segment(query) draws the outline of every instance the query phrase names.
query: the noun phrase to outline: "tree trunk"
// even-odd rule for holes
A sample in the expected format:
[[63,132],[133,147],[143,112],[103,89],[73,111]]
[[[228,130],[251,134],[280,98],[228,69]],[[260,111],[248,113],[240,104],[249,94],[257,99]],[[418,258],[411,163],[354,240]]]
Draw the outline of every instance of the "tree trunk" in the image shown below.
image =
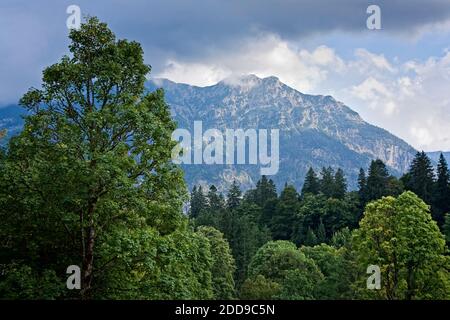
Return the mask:
[[83,300],[91,298],[91,286],[93,275],[94,250],[95,238],[95,234],[94,217],[93,217],[96,200],[93,200],[89,205],[88,212],[89,222],[89,226],[86,238],[85,251],[83,259],[82,271],[81,288],[81,297]]

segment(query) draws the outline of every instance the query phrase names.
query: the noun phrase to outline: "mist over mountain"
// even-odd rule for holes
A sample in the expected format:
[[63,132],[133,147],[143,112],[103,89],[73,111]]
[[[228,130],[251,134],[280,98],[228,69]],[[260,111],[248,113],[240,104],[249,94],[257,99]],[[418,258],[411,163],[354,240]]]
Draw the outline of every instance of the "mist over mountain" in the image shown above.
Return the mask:
[[[280,129],[280,162],[278,174],[271,176],[279,188],[286,182],[301,188],[305,174],[310,166],[317,170],[324,166],[343,169],[346,174],[350,188],[355,188],[359,167],[367,168],[371,160],[379,158],[387,164],[392,174],[398,175],[406,171],[416,151],[412,146],[385,130],[367,123],[352,109],[330,96],[304,94],[284,84],[276,77],[259,78],[253,75],[225,79],[212,86],[200,87],[177,83],[164,79],[156,79],[149,81],[148,88],[152,90],[161,87],[165,90],[166,100],[179,127],[192,131],[194,122],[201,120],[203,124],[203,131],[213,128],[223,131],[227,128],[234,129]],[[235,179],[248,188],[260,178],[260,167],[255,165],[183,165],[188,185],[212,183],[223,187],[228,185]]]

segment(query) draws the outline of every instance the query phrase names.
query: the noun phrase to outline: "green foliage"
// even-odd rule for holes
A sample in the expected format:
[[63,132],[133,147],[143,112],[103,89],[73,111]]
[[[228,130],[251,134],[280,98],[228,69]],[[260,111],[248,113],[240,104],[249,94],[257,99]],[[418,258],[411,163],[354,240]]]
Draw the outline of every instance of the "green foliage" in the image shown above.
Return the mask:
[[3,280],[0,283],[0,297],[3,299],[12,300],[16,299],[25,300],[30,300],[55,299],[61,295],[65,288],[65,281],[59,278],[53,270],[43,270],[39,272],[26,265],[11,264],[1,271]]
[[349,244],[351,240],[352,235],[351,232],[348,227],[345,227],[335,232],[332,237],[330,243],[333,247],[338,248],[343,247]]
[[309,258],[313,260],[323,275],[323,278],[318,286],[317,298],[324,299],[336,299],[351,298],[352,294],[351,285],[352,280],[351,275],[352,268],[350,262],[346,256],[346,249],[342,248],[338,249],[325,244],[321,244],[316,246],[310,247],[305,246],[301,247],[301,251]]
[[310,167],[306,175],[304,183],[302,189],[301,193],[302,197],[304,197],[306,193],[317,194],[319,193],[320,189],[319,179],[318,178],[312,167]]
[[288,240],[292,238],[294,230],[293,228],[298,214],[299,203],[298,196],[297,192],[293,186],[288,185],[282,191],[277,205],[275,213],[272,218],[270,225],[271,230],[273,239],[278,240]]
[[363,280],[356,284],[362,296],[386,299],[436,299],[449,298],[449,292],[448,256],[445,256],[446,250],[444,239],[436,223],[431,217],[428,206],[412,192],[405,192],[397,198],[386,197],[368,204],[359,228],[354,231],[353,243],[362,278],[366,278],[365,269],[371,264],[380,266],[382,277],[381,290],[364,290],[365,283]]
[[308,228],[308,231],[307,231],[304,243],[307,246],[313,246],[317,244],[318,244],[318,239],[316,235],[312,229],[310,228]]
[[210,241],[202,234],[193,232],[186,228],[181,228],[170,234],[162,236],[153,228],[139,228],[133,231],[117,228],[116,233],[110,233],[108,238],[99,249],[102,257],[108,257],[101,260],[102,271],[99,275],[97,294],[96,298],[109,299],[211,299],[213,295],[212,273],[214,260],[212,256],[214,250],[211,246]]
[[434,183],[434,170],[430,160],[426,153],[422,151],[417,153],[410,167],[409,172],[409,180],[406,186],[407,189],[413,192],[417,195],[428,204],[431,204],[433,199]]
[[437,178],[435,191],[433,199],[433,216],[440,226],[444,223],[445,216],[444,218],[445,213],[450,212],[450,172],[446,160],[441,152],[437,168]]
[[320,187],[320,191],[328,198],[333,197],[335,190],[334,170],[330,167],[326,168],[324,167],[321,172]]
[[381,160],[377,159],[377,160],[372,161],[369,168],[367,180],[367,184],[365,190],[365,203],[389,195],[389,191],[387,187],[389,177],[389,173],[385,165]]
[[346,178],[345,178],[343,170],[339,168],[336,172],[334,179],[333,198],[340,199],[344,199],[345,196],[347,191],[347,185]]
[[239,205],[241,201],[242,193],[238,185],[235,180],[234,180],[228,192],[227,197],[227,201],[226,205],[228,210],[235,210]]
[[191,191],[190,204],[190,209],[189,214],[191,218],[195,218],[199,216],[204,213],[207,207],[207,200],[203,192],[202,186],[196,187],[198,186],[194,186],[192,192]]
[[443,226],[443,233],[446,239],[448,245],[450,242],[450,214],[447,213],[444,220],[445,222]]
[[233,299],[235,296],[235,285],[233,277],[235,270],[235,263],[229,246],[227,242],[223,237],[223,234],[217,230],[211,227],[201,226],[197,232],[207,238],[210,244],[212,261],[212,267],[211,269],[212,277],[213,295],[215,299]]
[[[285,299],[312,299],[316,298],[317,286],[322,281],[323,276],[313,260],[306,257],[293,243],[286,241],[272,241],[267,243],[257,251],[250,264],[249,269],[249,281],[244,289],[247,296],[251,295],[248,291],[255,292],[261,291],[268,292],[267,287],[274,288],[273,282],[277,283],[281,288],[279,294],[272,296],[272,298]],[[261,290],[257,286],[258,282],[262,286]],[[247,290],[251,283],[252,290]],[[259,275],[263,277],[258,279]]]
[[281,285],[276,282],[266,279],[263,275],[258,275],[255,277],[246,279],[242,286],[240,296],[241,299],[250,300],[270,300],[277,296],[281,291]]
[[[210,298],[211,294],[208,241],[185,231],[181,208],[186,194],[181,170],[171,162],[171,152],[174,145],[170,135],[175,128],[162,91],[144,92],[144,83],[150,67],[144,64],[142,47],[137,43],[124,40],[117,40],[107,25],[90,17],[79,29],[70,31],[69,55],[44,70],[42,89],[29,89],[21,100],[21,105],[30,110],[23,131],[10,140],[0,168],[0,236],[1,240],[0,262],[9,272],[0,276],[0,282],[4,291],[8,283],[23,276],[23,283],[18,285],[28,297],[56,298],[70,297],[75,293],[56,290],[66,277],[66,267],[73,264],[82,268],[81,298],[113,297],[118,298],[176,298]],[[13,291],[1,293],[6,297],[14,295]],[[38,274],[42,278],[42,287],[37,284]],[[34,286],[37,291],[33,293],[27,289]],[[154,260],[165,261],[164,266]]]

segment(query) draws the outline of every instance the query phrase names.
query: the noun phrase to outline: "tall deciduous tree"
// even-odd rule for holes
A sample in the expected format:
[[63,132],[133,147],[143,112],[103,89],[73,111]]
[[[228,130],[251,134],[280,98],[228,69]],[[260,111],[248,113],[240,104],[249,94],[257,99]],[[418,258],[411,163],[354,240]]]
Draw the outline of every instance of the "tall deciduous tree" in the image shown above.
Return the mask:
[[[396,198],[390,196],[373,202],[367,205],[364,216],[360,223],[360,228],[354,231],[353,244],[360,269],[362,281],[356,285],[361,291],[371,296],[386,299],[416,299],[427,298],[444,299],[450,297],[450,276],[448,271],[449,259],[446,255],[445,241],[436,223],[431,217],[428,206],[418,197],[413,193],[408,191]],[[381,273],[381,290],[365,290],[366,270],[369,265],[376,265],[380,267]]]
[[2,239],[8,239],[3,250],[12,260],[24,262],[35,270],[46,268],[65,275],[65,268],[72,264],[81,265],[82,298],[92,297],[99,286],[96,275],[122,260],[120,254],[109,256],[101,255],[98,249],[115,236],[127,236],[118,229],[152,228],[160,235],[168,235],[177,229],[183,220],[180,210],[184,197],[185,189],[180,169],[171,163],[171,151],[174,146],[170,136],[175,127],[161,89],[151,93],[144,92],[144,83],[151,68],[143,62],[143,50],[137,42],[117,39],[111,30],[96,18],[89,18],[79,29],[70,31],[69,55],[44,70],[42,88],[29,90],[19,102],[32,113],[26,117],[24,130],[9,142],[6,163],[1,172],[0,213],[2,224]]
[[222,233],[212,227],[203,226],[198,229],[198,233],[207,238],[210,244],[212,263],[211,271],[212,275],[212,285],[214,298],[222,300],[227,299],[233,299],[235,296],[235,283],[233,278],[235,270],[235,262],[229,246]]

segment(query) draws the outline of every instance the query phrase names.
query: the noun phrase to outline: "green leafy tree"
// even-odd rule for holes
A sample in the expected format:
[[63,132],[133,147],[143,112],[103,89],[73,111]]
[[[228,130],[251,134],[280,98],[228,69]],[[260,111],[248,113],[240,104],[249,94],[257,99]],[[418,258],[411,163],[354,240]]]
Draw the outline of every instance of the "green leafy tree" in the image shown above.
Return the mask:
[[313,260],[323,275],[323,278],[318,286],[316,297],[320,299],[348,299],[352,297],[352,290],[351,286],[352,282],[352,278],[351,274],[352,270],[351,263],[346,255],[346,248],[341,247],[340,249],[324,244],[311,247],[305,246],[301,247],[301,251],[309,258]]
[[278,295],[281,291],[281,285],[276,282],[266,279],[263,275],[258,275],[255,277],[246,279],[241,288],[240,298],[246,300],[271,300]]
[[281,287],[280,293],[271,298],[286,299],[313,299],[316,297],[317,287],[322,280],[323,276],[313,260],[306,257],[293,243],[286,241],[272,241],[267,243],[257,251],[252,260],[249,267],[249,279],[257,279],[258,276],[262,276],[266,279],[272,282],[278,283]]
[[229,246],[227,242],[223,237],[223,234],[217,230],[211,227],[201,226],[197,232],[207,238],[210,244],[212,261],[211,274],[212,272],[212,285],[214,298],[219,300],[228,299],[233,299],[235,296],[235,285],[234,281],[235,263]]
[[450,214],[446,214],[444,220],[445,221],[443,227],[443,233],[446,239],[448,245],[449,243],[450,245]]
[[350,243],[352,235],[350,230],[347,226],[333,233],[333,235],[330,242],[331,245],[336,248],[340,248],[346,246]]
[[[431,217],[428,206],[412,192],[406,192],[396,198],[389,196],[368,204],[363,218],[360,223],[360,228],[354,231],[353,246],[360,269],[361,281],[355,284],[361,295],[373,298],[392,299],[442,299],[449,298],[449,260],[446,254],[445,240],[436,223]],[[365,290],[366,268],[370,265],[379,265],[381,272],[381,290]]]
[[89,18],[79,29],[70,31],[69,55],[44,70],[42,89],[29,89],[19,102],[29,110],[30,115],[26,117],[23,132],[10,140],[0,176],[0,218],[2,222],[0,229],[2,263],[12,264],[19,263],[24,267],[17,268],[23,272],[29,267],[42,274],[55,275],[65,284],[67,266],[74,264],[82,267],[82,299],[101,295],[101,277],[106,268],[120,267],[126,263],[121,252],[109,257],[101,248],[109,241],[120,241],[113,236],[124,237],[120,240],[127,243],[134,231],[153,229],[161,237],[176,231],[182,224],[181,206],[185,197],[185,189],[181,170],[171,162],[171,152],[174,145],[170,135],[175,128],[162,89],[150,93],[144,91],[144,83],[151,68],[143,62],[143,50],[137,42],[117,39],[110,29],[96,18]]

